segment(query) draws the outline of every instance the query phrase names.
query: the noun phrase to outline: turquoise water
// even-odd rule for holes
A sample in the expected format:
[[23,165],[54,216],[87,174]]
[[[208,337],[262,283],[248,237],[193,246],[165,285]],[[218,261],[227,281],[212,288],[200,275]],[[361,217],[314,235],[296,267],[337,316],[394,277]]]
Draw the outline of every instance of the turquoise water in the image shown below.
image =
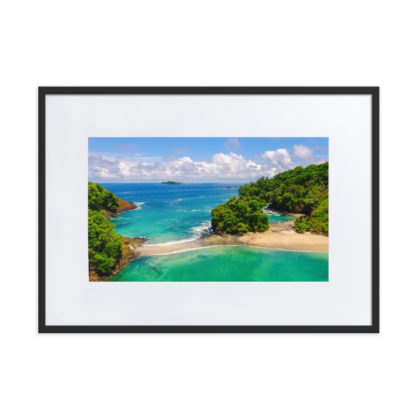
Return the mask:
[[225,202],[233,196],[238,194],[239,185],[231,184],[190,184],[174,185],[152,184],[101,184],[120,198],[130,202],[140,203],[137,210],[129,211],[112,220],[116,227],[116,231],[125,237],[146,237],[150,239],[149,244],[156,244],[167,243],[175,241],[195,239],[208,231],[211,219],[210,211],[218,205]]
[[[114,277],[113,281],[328,281],[328,254],[284,251],[245,247],[227,247],[221,246],[161,256],[142,257],[134,261]],[[147,244],[169,244],[174,242],[194,240],[210,232],[210,211],[218,205],[225,202],[231,197],[238,194],[238,184],[191,184],[173,185],[151,184],[103,184],[104,187],[126,201],[138,203],[138,209],[126,212],[112,219],[117,232],[126,237],[149,237]],[[290,220],[294,217],[282,216],[266,210],[272,223]]]
[[263,211],[268,214],[269,218],[269,221],[271,224],[276,223],[290,221],[294,219],[296,217],[290,216],[278,215],[278,214],[272,211],[266,210]]
[[296,218],[291,216],[275,215],[269,215],[269,222],[272,223],[276,223],[288,221],[293,219]]
[[212,247],[168,255],[145,257],[137,259],[115,276],[114,281],[231,281],[299,281],[328,281],[328,253],[313,253],[264,249],[248,247],[216,246]]

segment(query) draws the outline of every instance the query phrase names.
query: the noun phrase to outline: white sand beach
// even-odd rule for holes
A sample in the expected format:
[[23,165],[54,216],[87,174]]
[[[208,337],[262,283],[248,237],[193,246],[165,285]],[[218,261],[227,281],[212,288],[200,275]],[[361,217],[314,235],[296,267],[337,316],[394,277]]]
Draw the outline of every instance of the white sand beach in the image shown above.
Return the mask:
[[140,256],[146,256],[168,254],[186,250],[196,249],[210,246],[221,245],[245,245],[250,246],[284,250],[324,252],[328,252],[328,237],[323,235],[308,232],[303,234],[298,233],[294,230],[293,221],[283,223],[271,224],[270,228],[266,231],[262,233],[249,233],[241,235],[223,235],[213,234],[207,237],[192,241],[179,242],[175,244],[147,245],[141,246],[139,249]]

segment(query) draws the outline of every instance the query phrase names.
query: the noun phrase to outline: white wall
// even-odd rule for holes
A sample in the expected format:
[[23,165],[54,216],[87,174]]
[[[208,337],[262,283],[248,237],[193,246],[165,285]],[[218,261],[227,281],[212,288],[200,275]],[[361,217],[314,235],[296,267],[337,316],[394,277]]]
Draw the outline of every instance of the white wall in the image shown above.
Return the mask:
[[[2,256],[0,304],[1,330],[0,376],[1,390],[0,410],[7,415],[216,415],[331,415],[414,414],[415,334],[416,274],[413,260],[415,255],[414,184],[416,67],[413,41],[416,30],[410,1],[355,1],[240,1],[212,0],[208,2],[182,1],[73,1],[68,3],[38,0],[7,3],[0,10],[1,66],[0,112],[1,116],[1,252]],[[37,335],[36,250],[37,85],[381,85],[382,217],[381,335]]]

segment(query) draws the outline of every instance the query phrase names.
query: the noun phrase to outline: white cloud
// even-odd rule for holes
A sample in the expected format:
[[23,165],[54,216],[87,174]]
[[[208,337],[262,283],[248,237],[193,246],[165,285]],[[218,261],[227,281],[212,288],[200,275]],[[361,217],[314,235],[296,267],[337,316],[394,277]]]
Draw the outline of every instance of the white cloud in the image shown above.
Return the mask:
[[294,156],[303,160],[310,159],[312,156],[313,150],[306,146],[302,145],[294,145]]
[[293,165],[291,158],[287,150],[285,149],[278,149],[274,151],[265,151],[262,155],[263,158],[274,166],[280,171],[286,170],[291,168]]
[[168,179],[201,180],[211,180],[209,181],[232,179],[256,179],[262,176],[272,176],[282,170],[280,165],[274,164],[259,164],[243,156],[232,152],[228,154],[222,153],[215,154],[209,159],[198,161],[194,161],[190,157],[186,156],[178,158],[173,156],[163,159],[157,159],[153,161],[148,159],[139,157],[135,160],[130,157],[128,160],[95,154],[89,154],[89,178],[95,180],[107,179],[125,181],[156,180]]
[[229,138],[231,139],[227,139],[224,143],[225,148],[230,151],[237,150],[241,149],[241,145],[238,139],[236,138]]
[[[169,180],[207,181],[248,179],[254,180],[262,176],[271,177],[280,172],[293,168],[300,164],[293,162],[287,149],[282,148],[274,150],[268,150],[263,153],[254,161],[234,152],[215,154],[211,157],[196,161],[188,156],[171,156],[164,158],[130,154],[122,157],[117,157],[95,153],[89,154],[89,178],[93,180],[131,182]],[[313,150],[303,145],[294,145],[294,157],[311,162]],[[228,139],[224,144],[225,146],[240,147],[238,139]]]
[[114,159],[105,157],[100,155],[89,154],[89,177],[94,177],[106,179],[115,179],[119,177],[120,172],[120,168],[114,163]]

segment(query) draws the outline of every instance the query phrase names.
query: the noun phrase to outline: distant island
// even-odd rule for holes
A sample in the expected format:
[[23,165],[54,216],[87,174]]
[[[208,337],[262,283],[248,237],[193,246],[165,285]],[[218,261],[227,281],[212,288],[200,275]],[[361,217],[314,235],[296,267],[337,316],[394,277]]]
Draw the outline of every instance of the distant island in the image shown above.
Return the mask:
[[183,184],[182,182],[168,181],[164,182],[161,182],[161,184],[172,185],[179,185]]

